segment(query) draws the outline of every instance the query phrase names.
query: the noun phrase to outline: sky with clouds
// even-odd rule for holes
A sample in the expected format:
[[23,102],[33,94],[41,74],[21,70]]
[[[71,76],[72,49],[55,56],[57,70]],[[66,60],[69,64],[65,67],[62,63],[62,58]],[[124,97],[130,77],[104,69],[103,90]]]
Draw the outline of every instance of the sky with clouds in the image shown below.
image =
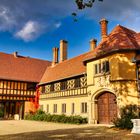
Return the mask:
[[[52,48],[55,46],[59,47],[59,40],[63,39],[67,40],[69,44],[68,49],[69,58],[73,57],[82,53],[89,51],[89,40],[93,38],[97,38],[98,42],[100,42],[100,31],[99,20],[104,17],[109,21],[108,28],[109,32],[118,24],[125,26],[134,30],[140,33],[140,4],[139,0],[105,0],[102,2],[95,0],[93,7],[88,9],[82,10],[78,10],[74,0],[10,0],[0,0],[0,52],[11,53],[17,51],[22,55],[51,60],[52,58]],[[70,14],[75,11],[78,15],[78,22],[74,22],[73,18]]]

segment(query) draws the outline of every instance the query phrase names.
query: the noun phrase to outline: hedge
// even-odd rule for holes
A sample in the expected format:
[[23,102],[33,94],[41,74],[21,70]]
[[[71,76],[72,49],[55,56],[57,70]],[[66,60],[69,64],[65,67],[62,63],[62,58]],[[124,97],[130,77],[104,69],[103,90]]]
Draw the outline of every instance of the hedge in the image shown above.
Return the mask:
[[47,114],[43,111],[42,110],[38,110],[35,114],[29,114],[25,115],[25,118],[23,119],[28,120],[42,121],[51,122],[56,122],[63,123],[78,124],[84,124],[88,122],[87,119],[88,118],[84,118],[78,115],[74,116],[67,116],[63,114],[61,115],[55,115],[57,114],[50,115],[52,114]]

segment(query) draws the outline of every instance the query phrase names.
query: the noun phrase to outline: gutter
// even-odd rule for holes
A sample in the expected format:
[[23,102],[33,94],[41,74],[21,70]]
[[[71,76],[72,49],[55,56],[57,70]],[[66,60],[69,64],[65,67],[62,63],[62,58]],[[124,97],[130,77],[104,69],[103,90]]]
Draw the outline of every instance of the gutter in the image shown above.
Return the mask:
[[[87,65],[85,64],[94,60],[96,60],[103,57],[108,56],[115,53],[122,52],[128,52],[135,51],[139,51],[140,49],[114,49],[116,50],[112,50],[108,52],[103,52],[103,51],[98,54],[95,56],[91,58],[86,58],[88,59],[83,60],[84,65]],[[100,53],[104,53],[105,54],[100,54]]]

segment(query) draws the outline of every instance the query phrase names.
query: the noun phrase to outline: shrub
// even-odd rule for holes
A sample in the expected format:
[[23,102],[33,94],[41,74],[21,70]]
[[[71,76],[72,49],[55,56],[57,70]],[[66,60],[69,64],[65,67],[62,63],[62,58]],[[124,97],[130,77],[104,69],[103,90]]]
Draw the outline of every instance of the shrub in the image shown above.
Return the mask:
[[0,118],[4,116],[4,113],[1,109],[0,112]]
[[132,119],[140,118],[139,109],[139,107],[135,105],[128,105],[122,108],[121,109],[120,114],[120,118],[113,119],[115,120],[113,122],[116,127],[124,129],[131,129],[133,126],[133,124],[131,120]]
[[51,122],[52,120],[52,115],[50,114],[46,114],[45,119],[44,117],[44,121]]
[[27,114],[25,117],[26,120],[31,120],[40,121],[55,122],[65,123],[78,124],[84,124],[88,122],[87,119],[88,118],[84,118],[80,116],[67,116],[63,114],[61,115],[52,114],[54,115],[48,114],[47,114],[43,111],[42,110],[38,110],[35,114]]
[[33,115],[31,114],[26,114],[24,118],[26,120],[32,120]]
[[37,110],[36,114],[39,115],[45,114],[46,113],[42,110],[40,109],[38,110]]

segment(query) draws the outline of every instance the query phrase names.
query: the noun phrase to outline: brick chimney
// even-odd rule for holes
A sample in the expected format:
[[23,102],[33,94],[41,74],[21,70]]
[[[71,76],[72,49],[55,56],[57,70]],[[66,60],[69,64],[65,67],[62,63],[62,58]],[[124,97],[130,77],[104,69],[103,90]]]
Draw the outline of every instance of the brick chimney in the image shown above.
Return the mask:
[[60,43],[60,62],[64,62],[62,61],[67,60],[67,41],[63,40],[61,40]]
[[55,47],[53,49],[53,59],[52,66],[53,66],[58,63],[58,52],[59,48]]
[[101,36],[103,42],[104,38],[105,40],[108,34],[107,33],[108,28],[107,30],[107,27],[108,21],[104,18],[102,19],[101,19],[99,23],[100,23],[101,27]]
[[97,40],[95,39],[91,39],[90,42],[90,51],[92,51],[96,48],[97,42]]

